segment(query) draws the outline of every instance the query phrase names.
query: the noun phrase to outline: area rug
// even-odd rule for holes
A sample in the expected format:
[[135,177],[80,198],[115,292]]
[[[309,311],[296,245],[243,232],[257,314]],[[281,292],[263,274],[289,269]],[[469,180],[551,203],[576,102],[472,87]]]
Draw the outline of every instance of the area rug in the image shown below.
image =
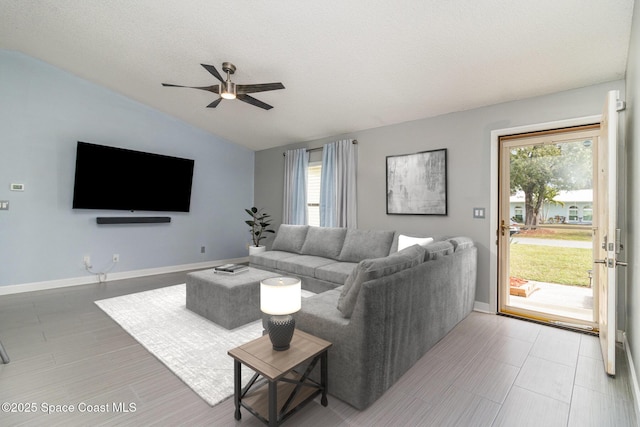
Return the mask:
[[[208,403],[212,406],[224,400],[233,394],[233,359],[227,355],[227,351],[262,335],[262,325],[260,320],[248,324],[232,330],[228,330],[186,309],[186,285],[182,284],[98,301],[94,302],[126,331],[173,372]],[[243,369],[243,384],[247,382],[253,373],[248,369]]]

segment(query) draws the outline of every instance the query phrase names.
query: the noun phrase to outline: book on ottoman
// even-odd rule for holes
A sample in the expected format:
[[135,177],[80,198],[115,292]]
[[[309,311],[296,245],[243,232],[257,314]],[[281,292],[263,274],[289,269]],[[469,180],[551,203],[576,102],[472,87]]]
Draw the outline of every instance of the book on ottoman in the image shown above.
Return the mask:
[[243,264],[227,264],[217,267],[213,268],[216,273],[232,274],[235,274],[246,271],[248,270],[248,266]]

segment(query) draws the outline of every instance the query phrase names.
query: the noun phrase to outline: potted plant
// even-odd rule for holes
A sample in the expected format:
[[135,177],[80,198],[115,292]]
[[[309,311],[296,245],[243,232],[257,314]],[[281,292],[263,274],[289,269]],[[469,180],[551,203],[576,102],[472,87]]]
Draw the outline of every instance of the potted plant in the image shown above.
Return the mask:
[[270,215],[263,212],[263,209],[259,209],[255,207],[251,207],[250,209],[244,209],[250,217],[251,215],[251,220],[246,220],[245,223],[251,227],[250,230],[253,245],[249,246],[249,255],[261,252],[265,250],[265,246],[260,245],[260,241],[266,238],[265,233],[276,233],[271,228],[271,223]]

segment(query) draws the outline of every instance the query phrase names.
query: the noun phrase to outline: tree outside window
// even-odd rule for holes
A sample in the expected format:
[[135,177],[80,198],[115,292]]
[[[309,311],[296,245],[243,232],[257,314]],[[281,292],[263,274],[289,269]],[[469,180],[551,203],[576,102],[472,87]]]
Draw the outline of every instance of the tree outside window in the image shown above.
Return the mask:
[[[511,194],[522,191],[525,197],[525,225],[534,227],[544,220],[542,208],[545,204],[560,204],[553,199],[558,195],[559,191],[592,188],[591,153],[591,144],[586,144],[581,141],[543,145],[535,145],[516,147],[511,150],[510,162]],[[569,220],[578,221],[578,212],[572,215],[570,207]]]

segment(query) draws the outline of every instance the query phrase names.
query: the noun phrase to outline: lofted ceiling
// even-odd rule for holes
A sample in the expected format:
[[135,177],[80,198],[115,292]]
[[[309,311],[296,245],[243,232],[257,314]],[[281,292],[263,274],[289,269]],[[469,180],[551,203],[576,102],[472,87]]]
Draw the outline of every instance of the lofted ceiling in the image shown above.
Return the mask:
[[[231,0],[0,0],[0,48],[20,51],[166,113],[223,138],[255,150],[316,139],[600,83],[624,77],[630,34],[633,0],[323,0]],[[275,108],[267,111],[236,100],[223,100],[216,109],[205,107],[218,96],[200,90],[162,87],[162,82],[193,86],[208,86],[219,82],[199,64],[213,64],[221,73],[224,60],[234,63],[238,69],[231,79],[237,84],[282,82],[287,89],[253,95]]]

